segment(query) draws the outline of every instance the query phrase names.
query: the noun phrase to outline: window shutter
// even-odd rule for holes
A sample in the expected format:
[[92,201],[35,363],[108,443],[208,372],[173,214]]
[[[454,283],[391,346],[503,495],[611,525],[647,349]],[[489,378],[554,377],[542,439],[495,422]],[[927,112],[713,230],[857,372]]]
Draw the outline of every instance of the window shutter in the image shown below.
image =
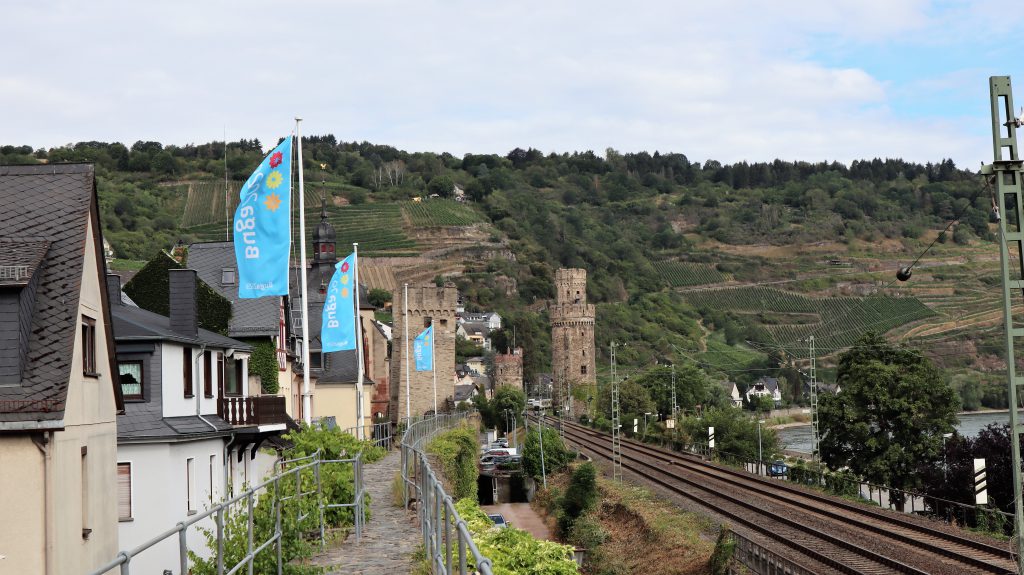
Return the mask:
[[117,463],[117,490],[118,516],[120,520],[132,519],[131,482],[131,463]]

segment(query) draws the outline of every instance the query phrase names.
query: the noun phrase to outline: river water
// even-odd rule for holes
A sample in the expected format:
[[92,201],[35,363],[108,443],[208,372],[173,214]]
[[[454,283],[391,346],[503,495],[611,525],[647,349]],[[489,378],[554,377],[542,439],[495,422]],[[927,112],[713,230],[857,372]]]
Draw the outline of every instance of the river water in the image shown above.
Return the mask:
[[[1009,424],[1009,412],[981,412],[979,413],[967,413],[958,415],[960,423],[956,426],[958,433],[966,437],[975,437],[981,429],[992,423],[1003,424]],[[811,425],[796,426],[776,430],[782,449],[805,453],[811,453],[812,436]]]

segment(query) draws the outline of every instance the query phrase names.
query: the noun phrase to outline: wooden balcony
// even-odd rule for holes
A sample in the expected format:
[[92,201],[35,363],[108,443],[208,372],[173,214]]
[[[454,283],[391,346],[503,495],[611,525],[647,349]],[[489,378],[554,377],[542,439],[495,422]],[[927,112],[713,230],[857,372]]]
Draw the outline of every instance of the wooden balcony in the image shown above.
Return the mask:
[[288,418],[285,407],[285,397],[264,395],[252,397],[221,397],[218,406],[218,415],[227,422],[233,425],[266,425],[288,423]]

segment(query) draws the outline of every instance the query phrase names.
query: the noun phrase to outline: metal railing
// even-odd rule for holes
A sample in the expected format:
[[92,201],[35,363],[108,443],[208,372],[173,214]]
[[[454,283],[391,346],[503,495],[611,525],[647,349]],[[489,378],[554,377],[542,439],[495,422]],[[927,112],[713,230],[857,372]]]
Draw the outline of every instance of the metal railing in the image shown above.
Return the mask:
[[481,554],[472,538],[465,521],[459,516],[452,499],[447,493],[430,466],[424,448],[424,442],[440,432],[451,428],[466,420],[466,413],[412,419],[404,423],[406,428],[401,445],[401,463],[405,508],[415,501],[420,524],[425,553],[434,575],[468,574],[468,558],[471,553],[476,571],[482,575],[492,575],[491,560]]
[[[120,575],[130,575],[132,560],[149,549],[168,539],[177,537],[180,574],[190,574],[188,529],[206,519],[213,518],[215,527],[213,551],[217,575],[233,575],[245,568],[251,575],[257,555],[274,545],[276,555],[276,574],[281,575],[283,571],[282,532],[282,515],[284,506],[290,501],[296,501],[299,522],[309,518],[309,513],[301,515],[301,501],[315,495],[321,549],[325,542],[325,528],[324,513],[326,509],[353,507],[353,522],[357,542],[361,537],[365,515],[362,453],[351,459],[321,460],[319,451],[310,456],[280,462],[280,471],[256,486],[214,506],[204,512],[191,516],[174,527],[128,550],[121,551],[114,559],[89,574],[102,575],[118,568]],[[352,502],[347,503],[328,502],[324,500],[321,479],[321,467],[327,464],[353,464],[354,493]],[[236,505],[244,505],[246,516],[244,523],[247,533],[246,553],[234,566],[225,565],[226,526]],[[264,540],[256,541],[254,510],[259,497],[272,496],[274,527]],[[282,497],[282,486],[285,481],[291,481],[294,476],[296,492]],[[303,491],[303,471],[312,473],[314,487]],[[196,552],[196,545],[190,549]]]
[[[369,434],[365,439],[371,442],[375,445],[390,451],[393,446],[392,424],[389,422],[374,423],[369,430]],[[358,437],[357,433],[359,428],[357,425],[343,430],[343,432]]]
[[[732,575],[745,575],[751,573],[766,575],[814,575],[814,572],[807,569],[797,563],[768,550],[751,540],[735,532],[729,534],[734,544],[733,560],[728,572]],[[736,569],[736,563],[743,565],[743,569]]]

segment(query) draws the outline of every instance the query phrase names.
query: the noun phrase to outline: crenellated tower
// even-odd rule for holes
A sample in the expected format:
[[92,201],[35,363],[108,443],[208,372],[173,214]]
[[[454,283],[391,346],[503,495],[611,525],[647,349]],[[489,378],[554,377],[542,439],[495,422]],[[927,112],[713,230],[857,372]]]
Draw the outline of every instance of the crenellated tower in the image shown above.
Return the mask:
[[[549,306],[549,313],[552,329],[552,373],[555,383],[554,403],[559,407],[568,396],[570,388],[596,385],[595,337],[595,306],[587,303],[586,287],[587,281],[587,270],[574,268],[557,269],[555,276],[556,299]],[[583,408],[582,402],[573,402],[570,409],[574,416],[578,416]]]

